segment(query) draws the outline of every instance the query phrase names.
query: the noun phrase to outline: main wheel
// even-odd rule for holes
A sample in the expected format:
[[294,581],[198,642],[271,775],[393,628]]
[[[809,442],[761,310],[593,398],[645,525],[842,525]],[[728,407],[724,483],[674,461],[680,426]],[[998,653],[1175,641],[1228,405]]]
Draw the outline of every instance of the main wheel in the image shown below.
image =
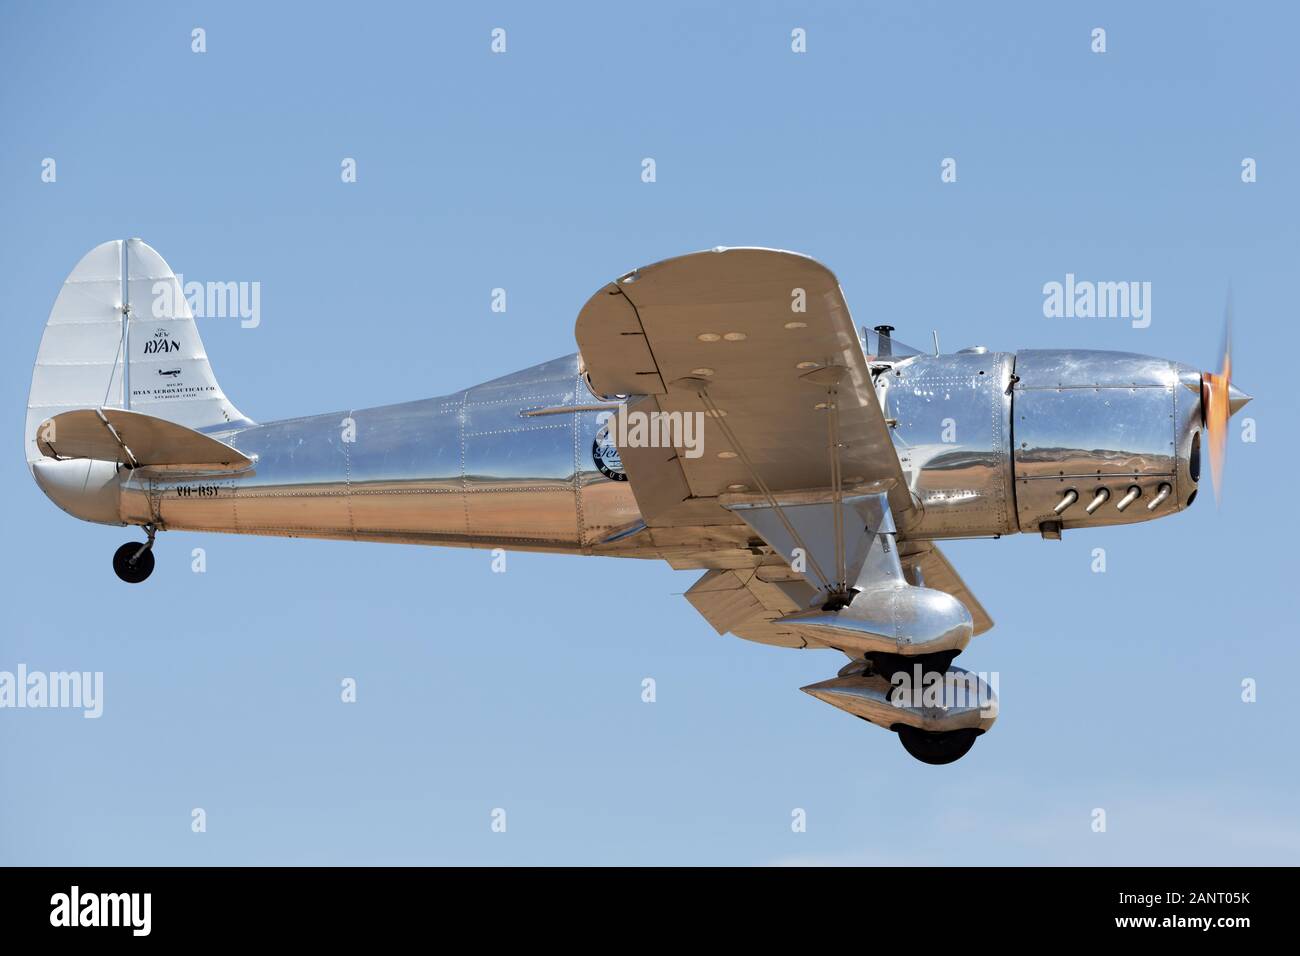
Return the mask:
[[117,549],[113,556],[112,562],[114,571],[121,580],[128,583],[140,583],[147,579],[154,569],[155,561],[151,548],[136,556],[142,546],[140,542],[128,542]]
[[896,730],[904,748],[911,756],[924,763],[935,765],[942,765],[954,762],[963,756],[972,748],[976,738],[982,732],[973,728],[942,732],[924,731],[908,725],[897,725]]

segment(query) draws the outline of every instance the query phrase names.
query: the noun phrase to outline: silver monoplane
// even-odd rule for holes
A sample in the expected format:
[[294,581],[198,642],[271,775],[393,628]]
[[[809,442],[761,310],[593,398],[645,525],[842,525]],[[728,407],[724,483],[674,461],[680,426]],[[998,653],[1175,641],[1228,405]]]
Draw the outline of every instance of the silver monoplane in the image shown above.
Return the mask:
[[685,596],[716,631],[775,646],[837,649],[851,660],[836,677],[802,689],[899,736],[908,753],[931,764],[956,761],[993,722],[998,708],[992,688],[951,661],[993,622],[934,542],[1035,532],[1050,540],[1073,528],[1136,523],[1182,511],[1196,498],[1206,444],[1217,490],[1229,417],[1250,399],[1230,383],[1230,353],[1217,374],[1137,354],[1079,350],[988,351],[922,354],[892,339],[892,327],[856,328],[834,275],[810,257],[769,249],[722,248],[667,260],[626,274],[595,292],[576,319],[577,352],[440,398],[257,424],[234,407],[216,381],[180,284],[162,257],[133,238],[106,242],[85,255],[62,286],[40,344],[27,407],[26,456],[38,485],[60,508],[86,521],[143,527],[147,540],[119,547],[112,564],[122,581],[143,582],[151,572],[156,531],[176,529],[650,558],[705,572]]

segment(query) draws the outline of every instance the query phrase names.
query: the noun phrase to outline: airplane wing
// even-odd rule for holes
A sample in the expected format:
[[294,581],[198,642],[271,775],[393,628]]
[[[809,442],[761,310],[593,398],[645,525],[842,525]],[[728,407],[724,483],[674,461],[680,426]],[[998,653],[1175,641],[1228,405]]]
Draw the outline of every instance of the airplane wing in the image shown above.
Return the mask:
[[[707,571],[686,593],[686,598],[720,635],[730,632],[749,641],[787,647],[809,647],[811,643],[794,628],[782,623],[783,618],[807,608],[816,593],[814,588],[785,564],[764,563],[754,568],[714,569]],[[912,582],[946,592],[962,602],[973,617],[973,635],[983,634],[994,626],[994,621],[939,548],[930,541],[908,540],[900,542],[901,560]]]
[[783,617],[806,609],[816,594],[815,589],[787,566],[762,565],[756,568],[708,570],[686,593],[686,598],[719,635],[731,632],[744,639],[769,645],[799,648],[810,646],[809,640],[780,623]]
[[[685,448],[618,446],[619,456],[649,533],[665,543],[673,533],[688,536],[679,543],[694,553],[674,565],[712,568],[687,593],[688,600],[717,631],[764,643],[800,647],[810,643],[780,622],[784,616],[807,608],[817,591],[777,555],[747,554],[724,526],[742,523],[718,498],[748,492],[777,494],[832,487],[831,435],[827,404],[835,403],[842,486],[883,482],[893,514],[902,518],[913,506],[853,321],[834,274],[813,259],[788,252],[753,248],[729,248],[692,254],[641,268],[601,288],[582,308],[575,331],[588,381],[595,395],[626,400],[626,411],[703,413],[702,454],[692,458]],[[718,547],[717,561],[701,553]]]
[[701,456],[689,458],[682,448],[619,446],[619,454],[645,523],[651,528],[737,524],[737,519],[717,502],[719,494],[767,489],[774,492],[831,487],[832,463],[829,451],[826,370],[836,385],[843,484],[893,479],[889,504],[897,517],[913,505],[877,397],[856,329],[834,274],[815,260],[788,252],[754,248],[722,248],[666,260],[630,273],[600,289],[581,310],[575,332],[590,385],[597,396],[626,396],[630,410],[705,414]]

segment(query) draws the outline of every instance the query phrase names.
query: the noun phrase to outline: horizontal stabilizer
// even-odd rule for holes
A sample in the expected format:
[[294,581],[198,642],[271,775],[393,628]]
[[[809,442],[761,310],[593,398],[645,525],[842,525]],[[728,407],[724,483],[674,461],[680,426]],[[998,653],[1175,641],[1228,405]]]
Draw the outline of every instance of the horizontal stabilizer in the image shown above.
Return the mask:
[[37,448],[47,457],[61,459],[75,458],[113,461],[127,466],[179,472],[240,471],[252,466],[254,461],[229,445],[182,425],[146,414],[113,408],[86,408],[64,412],[45,420],[36,431]]

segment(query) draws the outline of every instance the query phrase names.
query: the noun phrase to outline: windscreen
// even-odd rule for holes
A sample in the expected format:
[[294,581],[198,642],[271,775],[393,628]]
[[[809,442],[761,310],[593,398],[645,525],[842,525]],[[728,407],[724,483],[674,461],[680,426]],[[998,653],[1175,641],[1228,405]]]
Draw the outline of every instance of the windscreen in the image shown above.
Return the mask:
[[[874,328],[862,327],[864,350],[869,360],[899,360],[922,354],[919,350],[905,344],[893,337],[892,330],[885,332],[878,331]],[[888,326],[881,326],[880,329],[888,329]]]

